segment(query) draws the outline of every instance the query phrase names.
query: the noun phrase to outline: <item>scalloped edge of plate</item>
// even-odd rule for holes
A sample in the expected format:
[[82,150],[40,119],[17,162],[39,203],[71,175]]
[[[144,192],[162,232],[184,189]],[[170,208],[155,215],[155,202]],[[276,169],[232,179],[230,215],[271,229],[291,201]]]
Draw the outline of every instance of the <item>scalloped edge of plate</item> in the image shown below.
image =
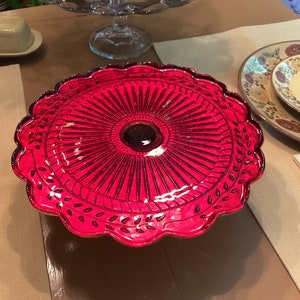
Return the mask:
[[1,53],[0,51],[0,57],[19,57],[28,55],[36,51],[41,45],[43,41],[43,39],[42,35],[39,31],[35,30],[32,29],[31,31],[33,35],[34,39],[32,44],[29,48],[22,52],[14,52],[16,53],[11,52],[7,53],[3,52]]

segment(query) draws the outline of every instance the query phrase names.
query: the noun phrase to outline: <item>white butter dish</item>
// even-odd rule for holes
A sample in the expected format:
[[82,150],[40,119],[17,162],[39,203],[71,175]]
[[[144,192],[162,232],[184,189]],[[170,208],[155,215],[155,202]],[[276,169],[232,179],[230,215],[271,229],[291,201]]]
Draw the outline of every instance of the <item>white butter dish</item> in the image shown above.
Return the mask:
[[41,34],[37,31],[31,30],[24,19],[20,17],[14,16],[0,16],[0,56],[19,56],[26,55],[36,50],[40,46],[42,42],[42,38]]

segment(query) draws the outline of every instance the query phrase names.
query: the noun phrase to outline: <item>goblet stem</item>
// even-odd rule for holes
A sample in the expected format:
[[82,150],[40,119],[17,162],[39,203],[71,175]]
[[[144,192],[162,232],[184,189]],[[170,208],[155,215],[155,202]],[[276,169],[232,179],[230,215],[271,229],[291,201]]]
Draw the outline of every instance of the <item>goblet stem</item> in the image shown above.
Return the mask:
[[121,16],[115,16],[113,19],[113,26],[115,33],[125,31],[128,29],[128,17],[127,15],[123,15]]
[[127,15],[115,15],[113,19],[113,24],[111,26],[97,30],[90,35],[89,41],[90,49],[95,53],[106,58],[113,59],[128,59],[133,58],[138,56],[149,49],[151,45],[151,39],[150,35],[146,32],[138,28],[129,26],[128,25]]

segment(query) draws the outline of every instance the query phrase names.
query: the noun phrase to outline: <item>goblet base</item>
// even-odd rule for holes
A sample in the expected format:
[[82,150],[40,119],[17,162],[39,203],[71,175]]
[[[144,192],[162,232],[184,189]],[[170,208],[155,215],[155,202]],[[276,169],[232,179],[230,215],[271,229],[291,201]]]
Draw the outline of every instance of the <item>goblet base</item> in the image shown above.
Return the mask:
[[148,33],[136,27],[131,27],[127,26],[121,30],[116,30],[114,26],[110,26],[108,27],[102,28],[93,32],[89,38],[89,46],[92,51],[96,54],[103,57],[110,59],[128,59],[136,57],[140,55],[149,49],[152,44],[151,37]]

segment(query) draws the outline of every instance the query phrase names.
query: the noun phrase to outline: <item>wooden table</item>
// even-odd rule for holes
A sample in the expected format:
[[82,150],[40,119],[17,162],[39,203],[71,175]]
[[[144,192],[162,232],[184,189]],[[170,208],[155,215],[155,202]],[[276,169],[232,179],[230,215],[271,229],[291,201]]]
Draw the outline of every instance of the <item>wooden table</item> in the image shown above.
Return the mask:
[[[43,254],[38,255],[39,264],[48,267],[37,271],[43,279],[49,278],[49,290],[46,281],[38,287],[33,277],[27,276],[33,289],[40,289],[44,299],[72,299],[123,299],[140,300],[144,299],[167,300],[183,299],[187,300],[224,299],[289,300],[300,299],[298,290],[249,209],[245,207],[241,212],[219,218],[213,228],[200,237],[191,239],[164,238],[159,242],[144,248],[131,248],[119,244],[109,237],[93,239],[84,239],[73,235],[67,231],[56,217],[41,215],[43,240],[38,237],[34,237],[36,243],[44,242],[46,261],[43,260]],[[56,83],[73,74],[85,72],[92,68],[122,61],[110,61],[97,56],[88,49],[88,37],[93,30],[112,24],[112,19],[108,17],[70,13],[51,5],[34,8],[3,12],[5,14],[22,16],[32,28],[40,31],[43,36],[43,45],[37,52],[27,57],[17,58],[0,58],[0,65],[20,63],[27,107],[42,93],[53,88]],[[298,18],[278,0],[250,1],[226,0],[196,0],[189,5],[148,16],[129,16],[129,24],[141,27],[150,33],[154,41],[161,41],[215,33],[241,26],[278,22]],[[135,61],[160,61],[152,48],[150,50]],[[25,262],[26,269],[34,268]],[[19,290],[22,286],[15,285]]]

